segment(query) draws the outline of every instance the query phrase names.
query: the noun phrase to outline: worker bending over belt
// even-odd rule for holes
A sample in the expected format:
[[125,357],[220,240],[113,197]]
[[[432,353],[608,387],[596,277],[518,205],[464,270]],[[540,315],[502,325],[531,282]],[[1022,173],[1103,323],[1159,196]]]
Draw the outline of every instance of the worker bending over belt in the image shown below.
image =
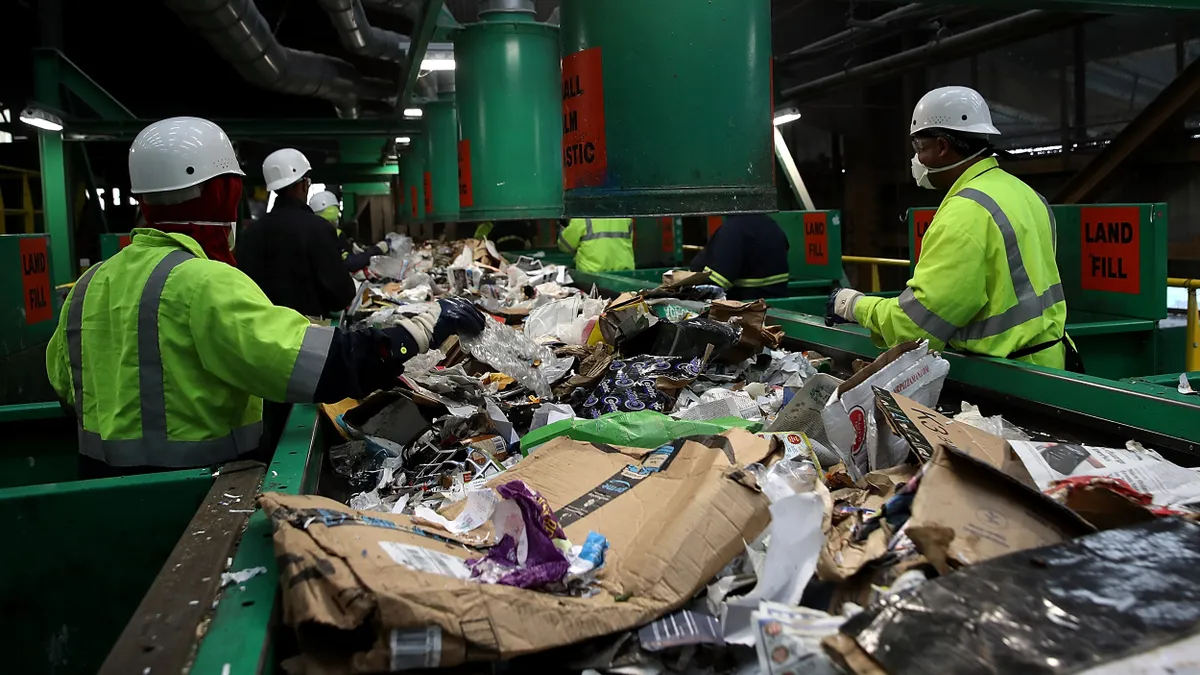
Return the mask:
[[558,247],[564,252],[573,255],[575,267],[583,272],[596,273],[635,269],[635,264],[632,237],[633,220],[629,218],[575,218],[563,229],[558,238]]
[[324,317],[345,309],[354,298],[356,286],[342,263],[341,248],[334,231],[325,220],[315,215],[308,205],[310,163],[299,150],[287,148],[272,152],[263,163],[263,173],[267,189],[276,193],[273,209],[244,231],[237,253],[239,268],[255,281],[273,303],[290,308],[310,317]]
[[789,243],[784,232],[774,220],[762,214],[728,216],[712,236],[708,244],[690,263],[691,271],[707,271],[712,281],[725,289],[729,299],[740,300],[786,297],[789,277],[788,255]]
[[457,332],[473,334],[482,330],[484,318],[472,305],[459,301],[441,301],[428,313],[406,319],[399,326],[350,332],[314,326],[300,313],[273,305],[255,283],[231,264],[228,240],[237,217],[243,174],[228,138],[218,126],[201,118],[181,117],[154,122],[137,136],[129,153],[131,192],[137,195],[149,227],[134,229],[131,245],[83,274],[68,295],[46,355],[48,378],[61,398],[74,407],[78,422],[81,472],[86,477],[138,472],[151,468],[201,467],[257,454],[262,426],[262,401],[334,402],[391,385],[406,360]]
[[1082,368],[1065,332],[1067,309],[1056,261],[1056,234],[1053,214],[1046,200],[1019,179],[999,167],[988,137],[1001,133],[993,126],[987,102],[973,89],[957,86],[934,89],[918,101],[911,120],[912,176],[920,187],[947,191],[923,239],[920,256],[906,290],[897,298],[867,297],[853,289],[836,289],[829,299],[829,318],[860,323],[888,347],[911,339],[928,339],[937,350],[948,344],[954,350],[1025,361],[1056,368]]
[[365,249],[360,248],[347,230],[341,223],[341,208],[337,196],[329,191],[323,191],[315,194],[307,205],[318,216],[329,222],[333,225],[341,251],[341,257],[345,270],[351,273],[360,271],[368,267],[372,256],[385,255],[390,250],[386,241],[381,241],[376,244]]

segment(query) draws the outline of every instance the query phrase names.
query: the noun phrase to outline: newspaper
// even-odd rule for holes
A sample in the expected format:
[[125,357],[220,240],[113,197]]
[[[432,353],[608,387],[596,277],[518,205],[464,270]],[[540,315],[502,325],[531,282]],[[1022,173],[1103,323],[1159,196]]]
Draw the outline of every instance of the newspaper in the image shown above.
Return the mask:
[[1179,506],[1200,501],[1200,473],[1177,465],[1159,457],[1154,453],[1054,442],[1009,441],[1011,446],[1025,465],[1039,489],[1046,490],[1054,481],[1073,476],[1100,476],[1122,479],[1137,491],[1151,495],[1152,503],[1159,506]]
[[749,395],[742,392],[737,392],[732,395],[719,399],[703,403],[699,403],[677,415],[678,419],[696,421],[717,419],[723,417],[740,417],[744,419],[750,419],[761,416],[761,412],[757,404]]
[[770,432],[801,432],[824,445],[828,446],[829,442],[822,417],[822,410],[841,382],[833,376],[823,373],[818,373],[810,378],[799,392],[782,408],[774,421],[765,431]]

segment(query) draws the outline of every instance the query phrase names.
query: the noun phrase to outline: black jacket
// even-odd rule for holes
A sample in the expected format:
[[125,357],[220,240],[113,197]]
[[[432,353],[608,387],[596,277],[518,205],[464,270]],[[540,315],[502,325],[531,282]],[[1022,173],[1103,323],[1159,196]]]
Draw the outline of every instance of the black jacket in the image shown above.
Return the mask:
[[239,268],[255,281],[274,304],[291,308],[307,316],[321,317],[344,309],[354,297],[356,286],[341,261],[341,248],[334,228],[329,222],[314,214],[305,203],[279,194],[272,211],[251,225],[238,240],[235,253]]
[[366,247],[363,251],[356,253],[354,249],[355,242],[343,228],[337,234],[344,268],[351,273],[357,272],[369,266],[371,257],[384,254],[377,245]]
[[710,270],[713,281],[726,288],[728,298],[735,300],[750,300],[760,298],[787,297],[788,255],[789,244],[786,235],[776,222],[767,215],[747,214],[726,217],[705,248],[691,261],[690,268],[694,271]]

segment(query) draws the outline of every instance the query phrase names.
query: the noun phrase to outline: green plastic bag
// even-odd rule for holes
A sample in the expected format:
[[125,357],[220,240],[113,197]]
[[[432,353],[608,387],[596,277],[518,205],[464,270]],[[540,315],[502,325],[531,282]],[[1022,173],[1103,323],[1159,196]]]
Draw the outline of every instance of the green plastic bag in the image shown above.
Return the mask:
[[532,431],[520,439],[522,454],[528,455],[530,450],[560,436],[565,436],[574,440],[650,449],[657,448],[683,436],[720,434],[732,428],[742,428],[754,433],[761,429],[762,423],[731,416],[710,420],[698,421],[678,420],[654,411],[608,413],[596,419],[576,418],[558,421]]

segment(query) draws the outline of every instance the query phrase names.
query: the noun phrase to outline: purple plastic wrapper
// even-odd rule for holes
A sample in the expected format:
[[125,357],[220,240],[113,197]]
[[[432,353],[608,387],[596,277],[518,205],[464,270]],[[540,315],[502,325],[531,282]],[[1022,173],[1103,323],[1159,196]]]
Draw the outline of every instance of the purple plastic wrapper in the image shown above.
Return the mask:
[[[498,487],[497,491],[505,500],[497,508],[494,520],[501,540],[481,559],[467,561],[473,577],[484,582],[527,588],[537,588],[563,579],[570,566],[566,556],[554,543],[555,539],[565,540],[566,536],[547,501],[538,493],[530,489],[521,481],[512,481]],[[514,504],[519,510],[520,520],[514,523],[503,515],[507,504]],[[522,547],[525,554],[522,561]]]
[[608,370],[581,406],[579,417],[594,419],[611,412],[632,412],[647,410],[669,413],[674,405],[674,396],[658,389],[657,380],[661,376],[687,382],[695,379],[704,368],[700,357],[689,358],[674,356],[639,356],[612,361]]

